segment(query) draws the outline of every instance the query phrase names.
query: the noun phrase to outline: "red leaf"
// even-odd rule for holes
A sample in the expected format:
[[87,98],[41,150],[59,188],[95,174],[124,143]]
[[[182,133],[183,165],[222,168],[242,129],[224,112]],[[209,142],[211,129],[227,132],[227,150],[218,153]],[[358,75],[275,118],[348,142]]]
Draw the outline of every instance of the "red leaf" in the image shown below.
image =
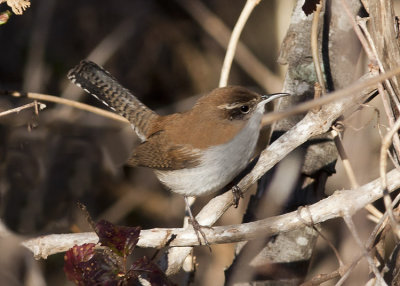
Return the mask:
[[115,253],[125,258],[131,254],[138,241],[141,228],[139,227],[134,227],[118,226],[104,220],[100,220],[96,225],[96,229],[95,230],[99,238],[100,243],[104,246],[111,248]]
[[90,244],[85,244],[78,246],[76,245],[70,249],[65,253],[64,260],[64,271],[66,274],[68,279],[72,281],[78,285],[85,285],[81,283],[83,283],[82,276],[83,272],[80,266],[79,267],[80,263],[89,261],[93,257],[95,244],[89,243]]

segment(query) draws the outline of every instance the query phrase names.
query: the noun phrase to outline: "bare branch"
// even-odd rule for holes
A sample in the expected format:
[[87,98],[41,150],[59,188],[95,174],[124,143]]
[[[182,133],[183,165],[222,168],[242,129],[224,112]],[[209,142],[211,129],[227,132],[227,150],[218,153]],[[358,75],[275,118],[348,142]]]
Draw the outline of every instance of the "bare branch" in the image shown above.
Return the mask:
[[[38,93],[31,93],[33,92],[24,93],[16,92],[16,91],[9,94],[15,97],[25,97],[38,100],[52,102],[70,106],[75,108],[93,113],[105,117],[118,121],[125,123],[129,123],[127,119],[112,112],[107,111],[99,108],[72,100],[67,99],[51,95],[42,94]],[[1,94],[5,92],[0,92]]]
[[[383,196],[379,188],[381,180],[377,179],[355,190],[337,191],[331,196],[323,200],[308,207],[307,212],[301,211],[295,211],[282,215],[240,225],[220,226],[203,230],[211,244],[229,243],[254,239],[262,235],[271,235],[292,230],[304,225],[304,222],[317,224],[330,219],[342,217],[345,212],[350,216],[354,214],[368,204]],[[23,245],[32,251],[37,258],[45,258],[49,255],[65,251],[76,244],[91,243],[96,243],[98,240],[95,233],[81,233],[77,234],[54,234],[24,241]],[[142,230],[138,246],[143,247],[153,247],[158,248],[163,247],[172,236],[177,236],[168,244],[171,246],[191,246],[198,245],[197,237],[192,229],[186,229],[182,228],[174,229],[167,229],[155,228],[157,229]],[[388,189],[390,192],[400,187],[400,171],[394,169],[387,174],[388,182]]]
[[15,108],[11,109],[1,112],[0,113],[0,117],[8,115],[14,113],[18,113],[24,109],[35,108],[35,112],[36,110],[36,108],[39,107],[39,110],[44,110],[42,109],[46,108],[46,105],[42,103],[39,103],[35,101],[25,105]]
[[347,96],[350,96],[362,91],[364,89],[375,85],[395,75],[400,74],[400,67],[393,70],[382,74],[364,81],[359,81],[345,88],[331,93],[319,99],[308,101],[305,102],[288,109],[288,110],[280,112],[274,112],[264,115],[262,122],[263,125],[269,124],[275,121],[294,115],[303,113],[314,108],[331,102]]
[[367,259],[370,268],[373,272],[375,275],[377,280],[380,282],[379,285],[387,285],[384,280],[376,266],[371,256],[368,251],[364,246],[359,236],[353,221],[350,214],[344,214],[343,218],[347,226],[356,242],[362,250],[363,254]]

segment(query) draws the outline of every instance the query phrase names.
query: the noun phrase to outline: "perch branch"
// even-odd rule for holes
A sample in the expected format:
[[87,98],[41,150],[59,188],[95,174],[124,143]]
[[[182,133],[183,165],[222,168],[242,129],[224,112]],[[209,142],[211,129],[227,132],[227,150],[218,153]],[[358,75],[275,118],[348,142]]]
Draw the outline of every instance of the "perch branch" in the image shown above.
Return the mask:
[[[354,214],[368,204],[382,197],[380,189],[380,179],[377,179],[355,190],[351,190],[337,191],[331,196],[308,207],[308,211],[294,211],[286,214],[257,221],[238,225],[222,226],[214,227],[209,229],[205,227],[204,231],[210,243],[214,244],[221,243],[231,243],[235,242],[255,239],[261,235],[266,236],[289,231],[304,225],[305,222],[317,224],[338,217],[342,217],[345,213],[350,216]],[[94,232],[87,233],[67,234],[54,234],[40,237],[24,241],[23,245],[32,251],[37,258],[45,258],[49,255],[65,251],[76,244],[91,243],[98,243],[98,238]],[[142,230],[138,246],[159,248],[164,246],[164,244],[173,234],[177,237],[170,242],[169,246],[191,246],[198,245],[198,240],[193,230],[180,228],[176,229],[165,229],[157,229]],[[400,171],[394,169],[387,174],[388,184],[388,189],[390,192],[400,187]]]

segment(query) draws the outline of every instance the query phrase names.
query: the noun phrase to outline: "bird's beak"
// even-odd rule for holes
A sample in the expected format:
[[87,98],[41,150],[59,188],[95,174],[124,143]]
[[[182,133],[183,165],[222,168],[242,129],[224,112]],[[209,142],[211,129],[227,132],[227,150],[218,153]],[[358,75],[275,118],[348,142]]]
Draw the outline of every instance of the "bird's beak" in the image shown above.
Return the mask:
[[276,100],[274,99],[280,98],[285,96],[289,96],[291,94],[285,93],[273,93],[275,94],[263,95],[261,96],[262,100],[263,103],[266,104],[271,101]]

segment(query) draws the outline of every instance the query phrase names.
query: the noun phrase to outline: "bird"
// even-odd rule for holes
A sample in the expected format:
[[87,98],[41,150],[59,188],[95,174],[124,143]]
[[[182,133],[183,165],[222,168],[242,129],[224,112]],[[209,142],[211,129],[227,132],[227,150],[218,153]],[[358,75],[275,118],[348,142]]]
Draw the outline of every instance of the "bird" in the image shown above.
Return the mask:
[[185,112],[161,116],[146,106],[127,89],[122,86],[110,73],[95,63],[87,60],[83,60],[68,72],[68,78],[75,84],[101,101],[114,111],[128,120],[141,141],[127,160],[127,165],[135,167],[147,167],[153,169],[160,182],[173,192],[183,195],[185,199],[186,207],[200,243],[198,230],[208,245],[208,243],[192,213],[188,201],[188,197],[196,197],[214,193],[225,187],[246,167],[253,156],[261,127],[261,120],[265,110],[265,104],[278,98],[289,95],[285,93],[278,93],[267,95],[261,95],[241,86],[229,86],[215,89],[199,98],[192,108]]

